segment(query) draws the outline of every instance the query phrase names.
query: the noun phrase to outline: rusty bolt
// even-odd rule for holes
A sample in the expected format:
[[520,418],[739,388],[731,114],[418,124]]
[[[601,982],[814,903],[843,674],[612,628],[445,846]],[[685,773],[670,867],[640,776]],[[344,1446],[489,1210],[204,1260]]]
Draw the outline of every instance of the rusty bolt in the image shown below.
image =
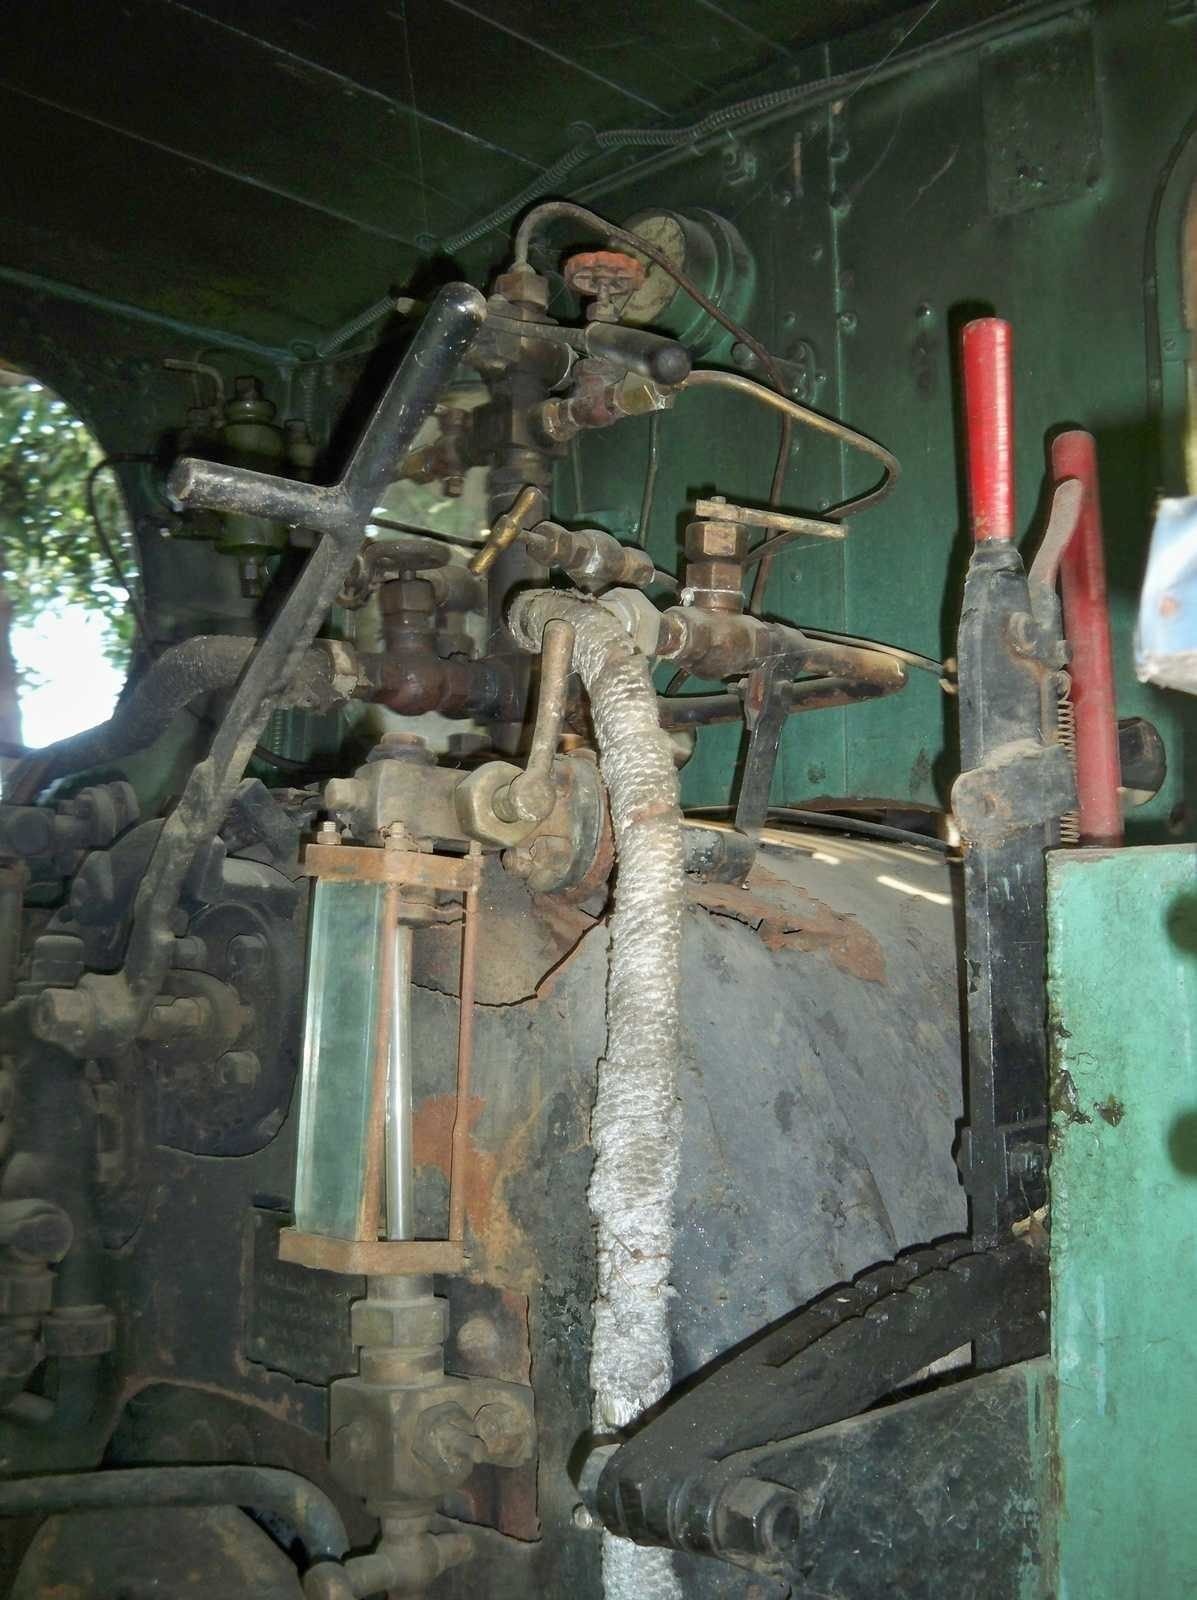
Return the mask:
[[527,1413],[515,1405],[502,1401],[492,1401],[482,1406],[474,1415],[474,1428],[483,1448],[486,1460],[500,1466],[515,1466],[529,1458],[532,1446],[531,1420]]
[[698,520],[687,525],[685,537],[685,555],[692,560],[713,559],[738,562],[742,561],[747,551],[749,528],[729,521],[713,520]]
[[184,969],[202,969],[207,959],[207,949],[203,939],[194,935],[177,936],[172,949],[172,965]]
[[151,1006],[148,1032],[161,1039],[199,1032],[207,1026],[211,1018],[211,1006],[204,997],[162,998]]
[[1035,652],[1037,644],[1037,633],[1033,618],[1029,613],[1021,611],[1011,615],[1007,622],[1007,636],[1011,649],[1020,656],[1030,656]]
[[550,293],[549,281],[526,264],[515,266],[495,279],[493,288],[495,293],[512,304],[529,306],[539,310],[547,310]]
[[341,841],[340,830],[337,824],[330,820],[325,820],[320,824],[315,837],[317,845],[339,845]]
[[413,1452],[420,1461],[435,1472],[460,1481],[468,1474],[478,1456],[479,1441],[468,1415],[458,1404],[450,1402],[429,1408],[420,1418],[413,1444]]
[[456,1340],[457,1348],[462,1357],[472,1362],[493,1362],[500,1354],[500,1340],[499,1331],[493,1319],[483,1313],[476,1313],[465,1320],[457,1331]]

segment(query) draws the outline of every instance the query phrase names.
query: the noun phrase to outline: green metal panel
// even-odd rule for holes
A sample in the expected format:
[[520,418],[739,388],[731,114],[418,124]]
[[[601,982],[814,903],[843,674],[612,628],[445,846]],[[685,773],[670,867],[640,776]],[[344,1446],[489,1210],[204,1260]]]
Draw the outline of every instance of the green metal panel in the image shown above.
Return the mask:
[[[883,73],[836,101],[739,138],[755,165],[751,181],[718,150],[602,188],[593,203],[618,216],[648,205],[707,206],[735,219],[757,259],[759,280],[749,326],[786,357],[805,339],[822,376],[813,401],[892,445],[905,467],[897,493],[854,525],[846,546],[791,552],[778,561],[768,598],[772,613],[803,623],[849,629],[939,656],[951,653],[965,559],[954,353],[961,321],[991,309],[1014,323],[1019,517],[1024,530],[1035,527],[1050,429],[1083,424],[1099,438],[1120,712],[1157,721],[1174,767],[1162,796],[1130,820],[1135,842],[1163,842],[1197,748],[1191,703],[1136,682],[1130,660],[1134,613],[1156,493],[1184,491],[1180,449],[1184,350],[1178,269],[1180,208],[1195,166],[1181,136],[1193,134],[1191,76],[1197,12],[1159,0],[1104,0],[892,74]],[[899,699],[794,719],[787,731],[775,798],[798,804],[816,794],[888,795],[941,803],[954,770],[952,708],[929,676],[919,674]],[[771,469],[773,426],[736,399],[684,397],[664,423],[652,547],[661,566],[678,562],[678,514],[695,491],[716,484],[730,496],[763,501]],[[582,444],[586,507],[636,506],[644,452],[630,425]],[[793,509],[813,509],[868,481],[868,470],[801,431],[786,496]],[[692,802],[726,799],[733,735],[707,731],[684,780]],[[822,71],[858,64],[859,39],[830,45]],[[926,40],[936,24],[929,14],[911,41]]]
[[1053,1353],[1058,1379],[1059,1600],[1167,1600],[1197,1593],[1197,1457],[1193,1431],[1197,1408],[1197,1275],[1194,1271],[1197,1218],[1197,848],[1174,847],[1054,853],[1049,866],[1049,984],[1054,1042],[1052,1199]]

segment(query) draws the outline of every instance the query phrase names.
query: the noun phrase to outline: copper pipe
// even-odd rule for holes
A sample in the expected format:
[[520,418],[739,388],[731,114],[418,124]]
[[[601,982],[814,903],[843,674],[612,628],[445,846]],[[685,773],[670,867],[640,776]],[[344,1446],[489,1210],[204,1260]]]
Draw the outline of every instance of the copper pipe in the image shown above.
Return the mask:
[[381,915],[377,1010],[372,1048],[372,1070],[369,1114],[367,1119],[365,1161],[355,1237],[360,1240],[378,1240],[383,1211],[383,1177],[385,1129],[391,1036],[396,985],[396,964],[398,952],[398,918],[401,890],[398,884],[388,884],[384,891]]
[[558,796],[552,775],[567,704],[569,680],[572,671],[575,631],[572,624],[562,619],[555,619],[546,624],[542,638],[538,705],[525,770],[494,794],[493,809],[503,822],[543,822],[555,808]]
[[[449,1240],[457,1244],[464,1241],[466,1202],[465,1172],[469,1131],[468,1101],[470,1096],[474,1045],[474,1009],[476,986],[477,958],[478,888],[476,884],[465,890],[461,956],[456,1104],[451,1139],[450,1165]],[[470,848],[471,855],[480,855],[480,848],[475,842]]]

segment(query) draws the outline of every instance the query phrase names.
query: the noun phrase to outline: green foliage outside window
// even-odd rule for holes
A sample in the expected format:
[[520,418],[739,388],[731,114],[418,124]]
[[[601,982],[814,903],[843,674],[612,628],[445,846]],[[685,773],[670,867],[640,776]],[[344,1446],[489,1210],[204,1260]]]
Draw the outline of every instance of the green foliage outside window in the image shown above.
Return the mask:
[[[84,607],[105,617],[107,656],[119,666],[127,663],[133,638],[133,617],[100,542],[87,503],[87,477],[102,459],[102,451],[88,429],[53,392],[31,381],[0,383],[0,575],[5,583],[15,625],[29,623],[51,604]],[[124,570],[132,580],[136,571],[127,514],[110,470],[95,474],[93,492],[96,512]]]

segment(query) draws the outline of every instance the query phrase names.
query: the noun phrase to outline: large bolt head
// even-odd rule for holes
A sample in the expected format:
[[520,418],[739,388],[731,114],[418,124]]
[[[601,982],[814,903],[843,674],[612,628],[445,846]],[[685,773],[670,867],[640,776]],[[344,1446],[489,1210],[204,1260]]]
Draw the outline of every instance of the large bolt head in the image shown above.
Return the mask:
[[480,1454],[480,1444],[468,1413],[455,1402],[431,1406],[419,1418],[413,1442],[413,1452],[419,1461],[451,1483],[462,1481],[468,1476]]
[[533,1428],[531,1416],[518,1406],[502,1401],[492,1401],[482,1406],[474,1415],[474,1429],[482,1445],[486,1460],[499,1466],[516,1466],[527,1460],[531,1455],[533,1443]]

